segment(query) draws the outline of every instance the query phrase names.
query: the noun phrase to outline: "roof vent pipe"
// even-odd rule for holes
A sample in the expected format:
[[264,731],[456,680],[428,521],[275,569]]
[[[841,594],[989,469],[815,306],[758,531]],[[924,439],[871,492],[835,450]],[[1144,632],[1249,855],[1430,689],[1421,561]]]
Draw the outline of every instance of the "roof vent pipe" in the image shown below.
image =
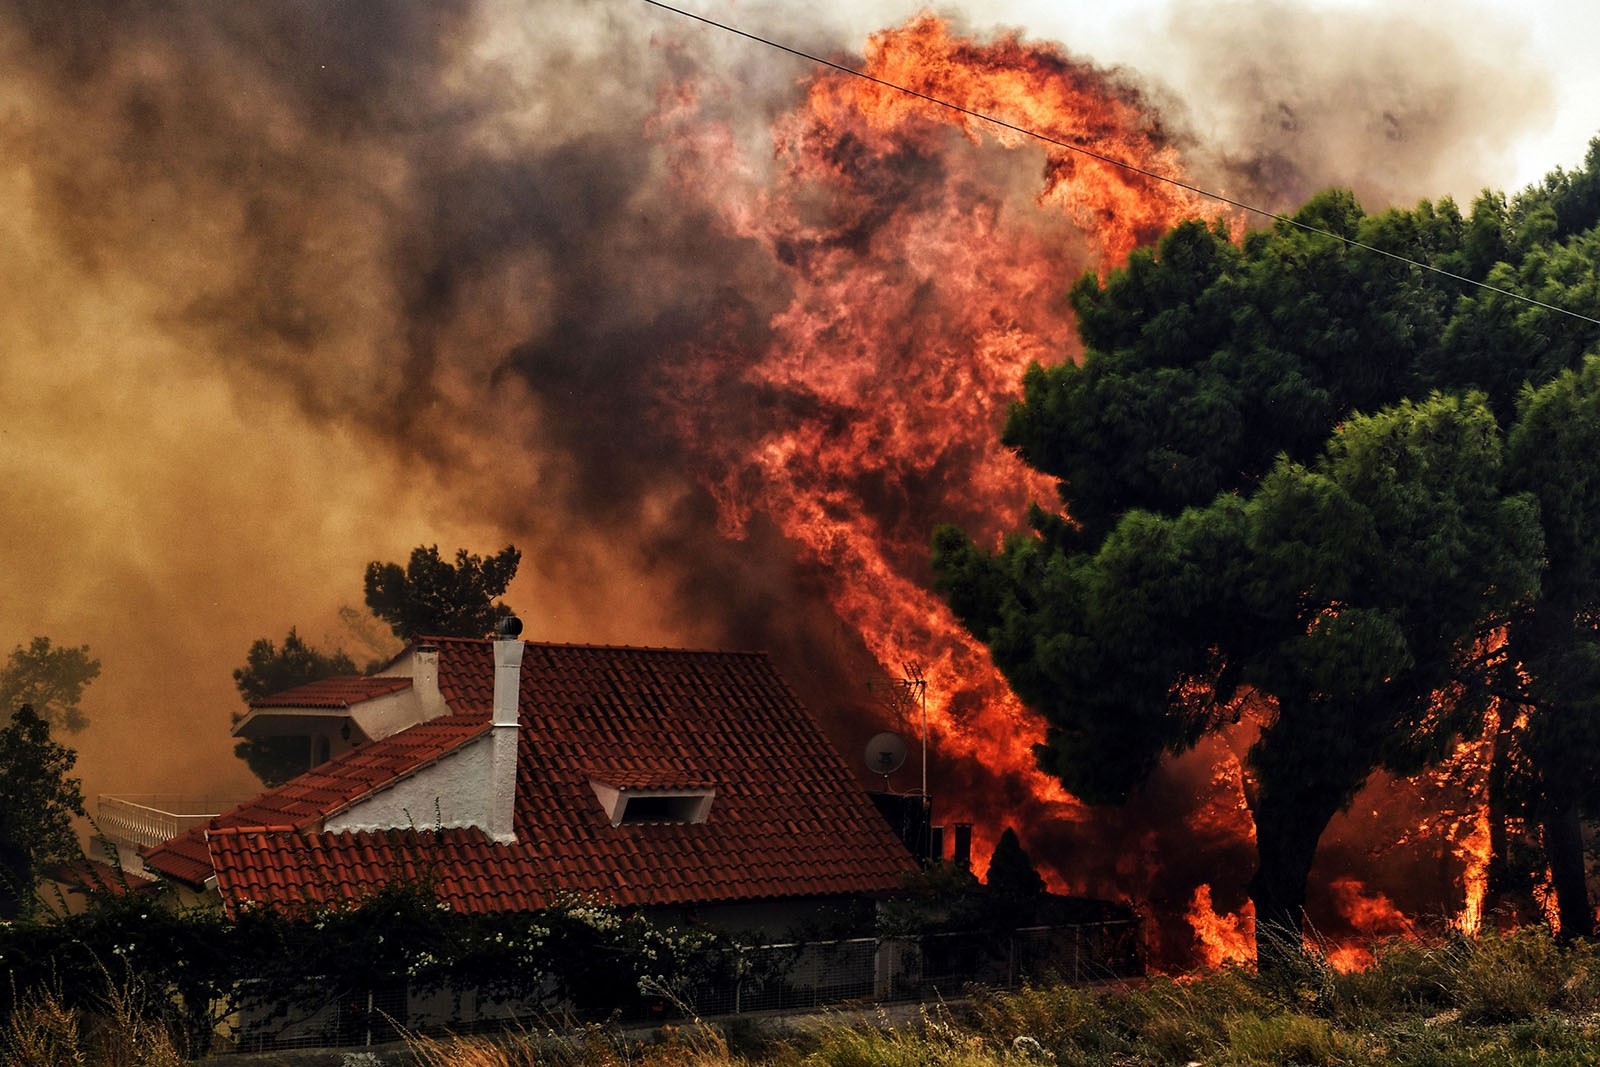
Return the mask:
[[522,626],[520,620],[513,616],[505,616],[496,623],[496,639],[494,643],[495,673],[493,712],[493,723],[497,726],[516,726],[518,721],[521,664],[524,642],[518,639]]
[[516,794],[521,666],[524,644],[520,639],[521,621],[509,615],[497,621],[494,648],[495,673],[491,739],[492,748],[487,827],[488,834],[495,841],[505,843],[516,840],[513,828]]

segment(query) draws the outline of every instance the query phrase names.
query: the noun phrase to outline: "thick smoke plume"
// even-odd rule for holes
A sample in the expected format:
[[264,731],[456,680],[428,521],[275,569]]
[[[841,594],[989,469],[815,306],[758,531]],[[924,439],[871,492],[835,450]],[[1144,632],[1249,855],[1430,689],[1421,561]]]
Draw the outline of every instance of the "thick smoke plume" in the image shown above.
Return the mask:
[[[908,659],[929,663],[953,626],[936,612],[872,633],[860,600],[930,603],[925,543],[940,520],[997,535],[1051,487],[1009,466],[995,439],[1020,366],[1076,354],[1064,287],[1203,203],[1155,189],[1165,208],[1138,226],[1117,203],[1086,201],[1085,162],[926,111],[883,121],[850,113],[853,85],[803,62],[636,3],[56,4],[0,3],[0,390],[1,640],[88,643],[105,664],[79,745],[89,792],[242,792],[250,785],[227,736],[231,676],[252,640],[298,627],[313,642],[364,651],[336,613],[359,599],[362,566],[424,544],[525,550],[511,597],[535,639],[767,648],[852,759],[867,736],[893,720],[878,697]],[[1101,70],[1063,50],[1005,37],[968,50],[1047,74],[1101,96],[1162,168],[1283,208],[1324,183],[1353,184],[1371,207],[1484,183],[1539,78],[1454,48],[1438,26],[1400,72],[1401,26],[1252,5],[1224,26],[1185,12],[1149,51],[1169,83]],[[1130,811],[1100,819],[1027,772],[1030,720],[1019,708],[984,714],[963,665],[982,666],[970,648],[928,679],[942,704],[935,777],[948,815],[1014,823],[1058,887],[1138,896],[1181,913],[1194,878],[1170,861],[1179,852],[1248,867],[1235,829],[1204,830],[1208,810],[1237,805],[1237,786],[1215,780],[1216,752],[1170,769]],[[768,7],[740,5],[729,18],[817,53],[948,83],[859,36]],[[902,464],[884,444],[908,432],[939,443]]]

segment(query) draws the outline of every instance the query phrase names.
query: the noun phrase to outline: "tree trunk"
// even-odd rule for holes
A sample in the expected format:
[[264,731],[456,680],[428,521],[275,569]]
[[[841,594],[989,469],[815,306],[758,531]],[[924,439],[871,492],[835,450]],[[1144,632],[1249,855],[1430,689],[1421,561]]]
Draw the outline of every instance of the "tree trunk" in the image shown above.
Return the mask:
[[26,850],[0,838],[0,920],[14,920],[20,918],[30,907],[33,889],[33,872],[30,858]]
[[1508,779],[1510,774],[1510,760],[1515,747],[1513,724],[1516,718],[1513,707],[1504,707],[1498,717],[1492,744],[1487,780],[1487,814],[1490,838],[1490,857],[1486,875],[1486,911],[1491,909],[1495,901],[1522,888],[1521,881],[1516,876],[1510,854]]
[[1350,791],[1323,783],[1308,782],[1295,786],[1280,786],[1259,795],[1255,808],[1258,867],[1248,889],[1255,906],[1258,967],[1266,971],[1297,956],[1302,950],[1307,882],[1320,837]]
[[1559,935],[1562,941],[1594,937],[1594,917],[1588,894],[1581,819],[1578,805],[1569,803],[1548,816],[1544,822],[1544,844],[1558,907]]

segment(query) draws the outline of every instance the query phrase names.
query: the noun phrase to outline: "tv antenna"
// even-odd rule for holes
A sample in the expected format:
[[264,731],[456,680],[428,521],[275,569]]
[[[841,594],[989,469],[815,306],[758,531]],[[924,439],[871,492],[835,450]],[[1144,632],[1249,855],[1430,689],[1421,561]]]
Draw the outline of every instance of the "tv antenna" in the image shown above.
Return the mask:
[[[881,702],[897,723],[908,725],[913,718],[913,711],[920,719],[921,749],[921,786],[918,795],[926,799],[928,795],[928,744],[927,683],[921,665],[914,663],[904,663],[902,667],[902,677],[889,680],[886,685],[869,679],[867,686],[870,691],[878,691],[883,684]],[[899,740],[898,735],[888,732],[875,736],[868,744],[867,761],[870,768],[879,773],[891,773],[879,770],[874,760],[878,758],[873,746],[881,737],[892,736]],[[901,765],[896,762],[895,770]]]
[[928,796],[928,730],[927,707],[927,682],[920,664],[906,663],[902,665],[903,675],[900,684],[909,700],[914,702],[920,707],[921,729],[921,795],[925,800]]

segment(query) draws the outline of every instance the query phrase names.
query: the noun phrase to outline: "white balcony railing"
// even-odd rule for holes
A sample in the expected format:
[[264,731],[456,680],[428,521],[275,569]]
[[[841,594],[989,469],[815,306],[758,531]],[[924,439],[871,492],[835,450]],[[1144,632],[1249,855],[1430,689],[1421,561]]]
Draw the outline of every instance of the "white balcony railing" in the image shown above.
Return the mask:
[[140,794],[119,796],[101,795],[97,798],[94,838],[103,838],[115,847],[116,858],[129,869],[142,874],[143,868],[138,859],[141,850],[157,846],[195,827],[204,825],[237,802],[219,797],[172,794]]

